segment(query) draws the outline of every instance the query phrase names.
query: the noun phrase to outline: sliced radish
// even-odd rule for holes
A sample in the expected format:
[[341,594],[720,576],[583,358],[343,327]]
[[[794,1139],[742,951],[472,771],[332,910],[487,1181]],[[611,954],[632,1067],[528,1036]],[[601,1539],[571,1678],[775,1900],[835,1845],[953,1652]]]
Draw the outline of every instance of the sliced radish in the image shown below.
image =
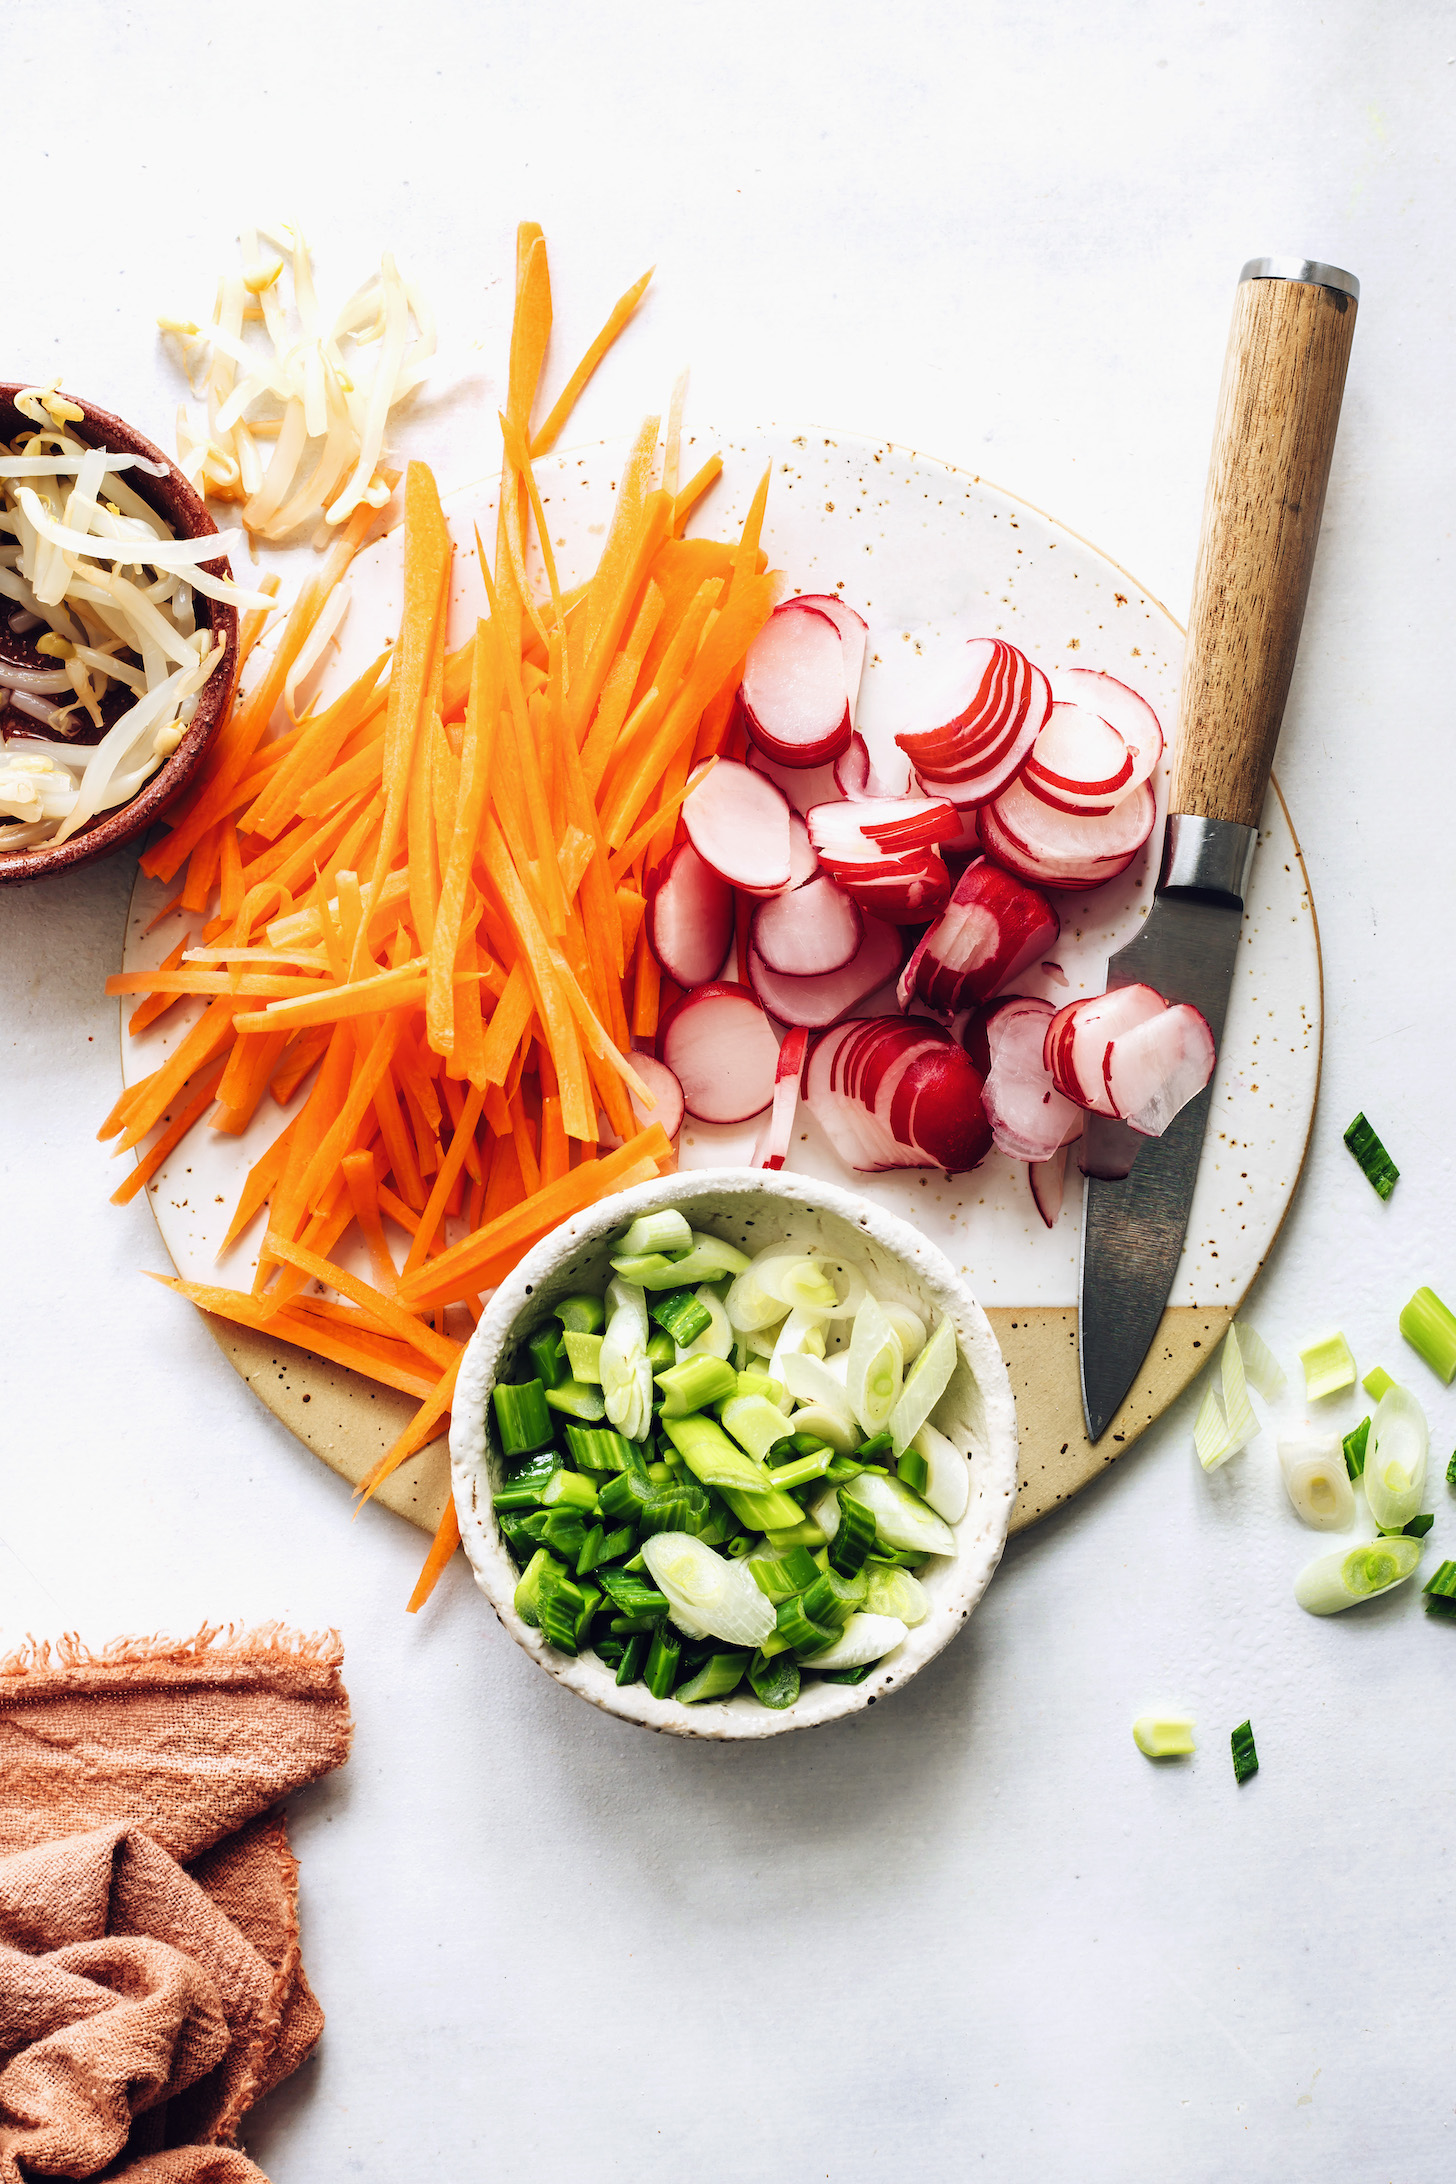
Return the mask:
[[980,810],[978,824],[982,843],[997,862],[1035,884],[1083,892],[1124,871],[1149,839],[1157,812],[1152,785],[1145,783],[1104,814],[1072,813],[1053,809],[1018,780]]
[[782,1169],[788,1152],[799,1098],[802,1073],[807,1053],[808,1031],[801,1026],[789,1031],[779,1051],[768,1136],[762,1166],[770,1170]]
[[833,770],[835,784],[843,796],[852,801],[873,798],[904,796],[908,791],[910,769],[905,754],[896,747],[887,763],[878,763],[872,759],[865,737],[856,730],[845,752],[835,762]]
[[667,1016],[659,1032],[660,1058],[678,1079],[687,1111],[704,1122],[727,1123],[744,1121],[761,1112],[773,1096],[779,1049],[773,1030],[757,999],[746,987],[713,981],[684,996]]
[[659,1123],[669,1138],[675,1137],[681,1126],[684,1110],[684,1097],[681,1084],[671,1068],[651,1054],[634,1050],[629,1058],[634,1069],[655,1097],[656,1105],[649,1109],[635,1093],[629,1093],[630,1103],[640,1126],[644,1128],[651,1123]]
[[1031,1194],[1039,1214],[1048,1229],[1055,1227],[1063,1203],[1068,1148],[1064,1144],[1050,1158],[1030,1163],[1028,1172]]
[[763,1005],[780,1022],[818,1030],[837,1023],[895,975],[902,959],[902,944],[897,927],[866,916],[861,944],[851,961],[836,971],[815,977],[786,975],[773,970],[751,949],[748,963],[750,982]]
[[835,800],[839,793],[833,765],[804,769],[777,765],[755,746],[748,752],[747,763],[750,769],[772,782],[782,793],[794,812],[802,817],[816,804]]
[[789,884],[792,870],[789,804],[772,783],[739,762],[720,759],[682,804],[682,819],[697,854],[722,878],[752,894],[773,895]]
[[1042,729],[1020,778],[1022,785],[1051,807],[1065,812],[1106,814],[1138,784],[1133,780],[1134,757],[1120,733],[1090,710],[1078,705],[1054,703],[1046,726]]
[[817,767],[837,758],[846,747],[852,731],[844,643],[835,620],[817,608],[794,601],[777,607],[751,645],[746,656],[740,694],[745,723],[751,739],[775,762],[791,767]]
[[1139,693],[1105,672],[1086,668],[1055,668],[1050,671],[1051,694],[1056,702],[1069,702],[1091,710],[1120,734],[1133,756],[1133,769],[1129,786],[1136,786],[1151,778],[1164,749],[1164,735],[1156,713]]
[[916,998],[945,1019],[997,992],[1058,938],[1061,920],[1043,895],[983,858],[963,870],[943,911],[922,937],[901,976],[899,992],[902,1009]]
[[941,1027],[894,1017],[851,1020],[826,1034],[811,1055],[804,1097],[847,1164],[863,1172],[914,1166],[937,1166],[954,1175],[976,1166],[990,1148],[991,1136],[981,1102],[981,1081],[968,1056]]
[[934,918],[945,905],[951,890],[951,876],[934,848],[879,858],[876,862],[840,862],[827,856],[820,859],[825,869],[867,914],[894,924],[920,924]]
[[818,860],[810,840],[806,823],[797,811],[790,811],[790,874],[788,889],[792,891],[802,888],[819,872]]
[[1167,1006],[1162,996],[1146,984],[1132,983],[1099,995],[1082,997],[1054,1013],[1045,1033],[1044,1059],[1058,1093],[1092,1112],[1115,1119],[1116,1115],[1104,1078],[1104,1064],[1109,1044],[1122,1033],[1161,1014]]
[[960,805],[984,802],[997,794],[1023,767],[1050,711],[1051,695],[1045,675],[1016,648],[1000,640],[975,638],[954,661],[951,683],[927,709],[936,724],[899,732],[896,737],[930,793],[952,795]]
[[1109,1099],[1118,1116],[1139,1136],[1159,1138],[1182,1108],[1209,1084],[1215,1065],[1215,1041],[1205,1017],[1191,1004],[1179,1003],[1113,1037],[1104,1059],[1104,1075]]
[[661,969],[683,988],[694,987],[714,977],[723,964],[734,931],[734,893],[725,879],[703,860],[691,842],[682,842],[671,852],[652,889],[645,917],[648,946]]
[[960,833],[961,821],[953,806],[942,799],[906,797],[838,801],[812,808],[806,817],[810,839],[821,856],[827,853],[846,859],[871,858],[879,851],[898,852],[927,847],[942,839]]
[[1016,996],[1003,1002],[987,1021],[986,1033],[990,1064],[982,1092],[985,1110],[997,1147],[1014,1159],[1035,1163],[1050,1160],[1058,1149],[1081,1135],[1083,1110],[1056,1089],[1043,1057],[1047,1031],[1054,1013],[1049,1001]]
[[783,604],[787,607],[817,609],[834,622],[841,635],[847,697],[852,720],[855,713],[862,676],[869,628],[861,615],[834,595],[797,595]]
[[753,948],[767,969],[796,977],[818,978],[849,965],[859,950],[864,936],[864,920],[858,908],[830,877],[822,873],[802,886],[766,901],[754,912],[750,929]]

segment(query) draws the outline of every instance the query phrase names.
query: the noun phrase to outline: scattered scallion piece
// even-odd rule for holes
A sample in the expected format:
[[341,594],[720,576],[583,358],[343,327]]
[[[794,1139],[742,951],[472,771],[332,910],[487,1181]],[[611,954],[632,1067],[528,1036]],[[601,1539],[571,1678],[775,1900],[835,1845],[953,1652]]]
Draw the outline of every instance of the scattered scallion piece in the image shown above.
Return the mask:
[[824,1477],[832,1460],[832,1452],[825,1446],[810,1454],[796,1457],[790,1461],[770,1470],[769,1478],[775,1488],[790,1490]]
[[1279,1436],[1278,1459],[1290,1501],[1300,1520],[1315,1529],[1330,1531],[1347,1529],[1355,1521],[1356,1507],[1348,1466],[1341,1439],[1333,1435]]
[[544,1396],[548,1407],[583,1423],[597,1422],[606,1416],[606,1408],[601,1385],[566,1377],[559,1385],[545,1389]]
[[1401,1173],[1362,1111],[1344,1132],[1344,1142],[1379,1197],[1388,1200]]
[[538,1377],[545,1389],[555,1388],[567,1375],[562,1332],[558,1327],[542,1328],[532,1339],[527,1346]]
[[748,1673],[750,1686],[760,1703],[774,1710],[782,1710],[793,1704],[800,1695],[801,1677],[798,1665],[785,1655],[771,1658],[760,1652],[754,1655]]
[[1342,1444],[1348,1475],[1352,1481],[1363,1474],[1371,1420],[1367,1415],[1350,1433],[1344,1435]]
[[751,1656],[746,1652],[720,1652],[711,1655],[693,1677],[677,1687],[674,1695],[680,1703],[691,1704],[726,1697],[737,1688],[749,1666]]
[[1422,1513],[1413,1518],[1402,1527],[1403,1536],[1419,1540],[1427,1536],[1434,1524],[1434,1513]]
[[1387,1373],[1383,1367],[1374,1366],[1364,1376],[1361,1383],[1364,1390],[1371,1400],[1378,1403],[1395,1383],[1393,1377]]
[[1307,1398],[1311,1401],[1321,1400],[1354,1384],[1356,1377],[1356,1363],[1343,1333],[1337,1330],[1333,1334],[1303,1348],[1299,1353],[1304,1373]]
[[553,1425],[540,1378],[519,1384],[497,1384],[493,1391],[493,1404],[503,1454],[508,1458],[533,1452],[547,1445],[553,1437]]
[[1258,1771],[1259,1765],[1251,1723],[1247,1720],[1231,1732],[1231,1753],[1236,1782],[1240,1786]]
[[641,1216],[634,1220],[617,1246],[618,1255],[628,1258],[652,1254],[658,1254],[680,1258],[693,1248],[693,1232],[685,1216],[672,1208]]
[[540,1598],[542,1583],[546,1572],[559,1567],[547,1549],[541,1547],[533,1554],[515,1589],[513,1604],[517,1614],[524,1623],[533,1628],[540,1626]]
[[605,1324],[605,1307],[601,1297],[585,1292],[565,1297],[554,1309],[565,1332],[600,1333]]
[[671,1695],[677,1675],[681,1653],[680,1640],[664,1625],[654,1634],[643,1673],[643,1680],[653,1696],[659,1699],[666,1699]]
[[1448,1462],[1446,1473],[1446,1480],[1449,1486],[1456,1490],[1456,1451]]
[[1363,1476],[1367,1502],[1375,1522],[1384,1532],[1399,1533],[1421,1510],[1429,1446],[1428,1427],[1423,1408],[1407,1388],[1394,1385],[1380,1401],[1373,1416]]
[[871,1510],[846,1492],[839,1493],[839,1523],[829,1547],[829,1562],[842,1575],[853,1576],[861,1569],[876,1535],[876,1520]]
[[638,1633],[629,1637],[624,1644],[615,1679],[618,1686],[627,1686],[637,1681],[641,1676],[650,1641],[647,1633]]
[[1149,1758],[1160,1759],[1191,1754],[1196,1748],[1193,1734],[1194,1724],[1192,1717],[1169,1714],[1145,1714],[1137,1718],[1132,1725],[1133,1739],[1139,1751]]
[[1318,1558],[1299,1573],[1295,1585],[1295,1601],[1310,1614],[1330,1615],[1371,1599],[1413,1576],[1422,1556],[1422,1542],[1396,1534]]
[[579,1332],[569,1329],[564,1332],[563,1341],[571,1377],[579,1382],[601,1383],[601,1368],[600,1361],[603,1337],[599,1334]]
[[1231,1325],[1218,1354],[1219,1388],[1210,1379],[1194,1424],[1195,1449],[1204,1470],[1214,1470],[1249,1443],[1260,1428],[1247,1393],[1247,1378],[1238,1328]]
[[914,1492],[923,1497],[929,1480],[929,1466],[924,1455],[912,1447],[905,1450],[898,1459],[897,1477]]
[[1441,1563],[1423,1590],[1426,1601],[1426,1613],[1456,1620],[1456,1561],[1446,1560]]
[[1443,1382],[1449,1385],[1456,1374],[1456,1317],[1430,1287],[1423,1287],[1414,1294],[1400,1314],[1400,1332]]
[[649,1305],[649,1316],[675,1343],[685,1346],[706,1330],[711,1321],[711,1312],[692,1289],[684,1288],[657,1295]]

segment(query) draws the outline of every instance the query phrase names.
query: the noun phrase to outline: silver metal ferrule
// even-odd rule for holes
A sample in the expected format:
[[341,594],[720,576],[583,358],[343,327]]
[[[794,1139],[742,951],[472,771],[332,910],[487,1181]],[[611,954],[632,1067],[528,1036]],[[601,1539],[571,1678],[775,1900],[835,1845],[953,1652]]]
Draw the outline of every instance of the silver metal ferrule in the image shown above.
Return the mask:
[[1240,823],[1175,813],[1168,815],[1158,893],[1195,892],[1243,904],[1246,898],[1253,858],[1258,839],[1258,829]]
[[1239,277],[1241,283],[1253,280],[1285,280],[1326,287],[1348,296],[1358,304],[1361,286],[1356,276],[1345,270],[1325,263],[1305,260],[1290,256],[1272,256],[1252,259],[1246,262]]

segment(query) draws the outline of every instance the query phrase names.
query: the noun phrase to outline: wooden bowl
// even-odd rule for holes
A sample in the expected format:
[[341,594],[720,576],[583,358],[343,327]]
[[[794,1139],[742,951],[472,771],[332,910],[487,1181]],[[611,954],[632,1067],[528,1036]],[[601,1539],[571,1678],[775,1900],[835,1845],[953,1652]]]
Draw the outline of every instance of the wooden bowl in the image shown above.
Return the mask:
[[[1017,1440],[1014,1402],[1004,1361],[988,1320],[943,1253],[908,1224],[851,1191],[789,1173],[723,1169],[680,1172],[614,1195],[569,1220],[536,1246],[497,1290],[468,1345],[458,1376],[450,1436],[453,1484],[463,1543],[476,1577],[507,1631],[549,1674],[587,1700],[622,1719],[680,1736],[722,1740],[757,1739],[842,1718],[903,1687],[959,1631],[988,1584],[1004,1546],[1017,1483]],[[514,1612],[517,1572],[491,1506],[504,1466],[490,1430],[490,1394],[499,1371],[511,1375],[523,1345],[549,1317],[555,1300],[580,1288],[601,1288],[609,1277],[610,1242],[638,1215],[668,1207],[751,1254],[779,1241],[828,1249],[865,1267],[878,1293],[934,1318],[950,1315],[961,1354],[936,1420],[971,1458],[971,1494],[956,1531],[957,1555],[934,1560],[921,1575],[931,1603],[927,1618],[857,1686],[808,1680],[793,1707],[773,1712],[750,1696],[692,1705],[654,1698],[641,1683],[618,1689],[612,1671],[590,1652],[574,1659],[551,1647]]]
[[[195,712],[178,746],[132,800],[94,818],[63,843],[0,853],[0,884],[34,880],[77,868],[137,840],[189,784],[231,705],[237,676],[238,624],[237,608],[195,593],[198,627],[208,627],[225,645],[223,660],[202,687]],[[84,411],[84,420],[66,425],[66,432],[87,443],[166,465],[166,476],[154,477],[139,471],[126,472],[127,484],[152,508],[176,537],[196,538],[218,530],[198,493],[165,453],[121,419],[74,395],[63,397]],[[0,440],[7,444],[32,425],[15,406],[24,382],[0,382]],[[0,650],[20,665],[54,666],[30,649],[26,638],[5,629],[0,636]],[[201,565],[210,574],[228,579],[232,574],[226,558]],[[99,736],[88,721],[85,735],[66,740],[68,749]],[[40,729],[37,739],[41,744],[49,740]]]

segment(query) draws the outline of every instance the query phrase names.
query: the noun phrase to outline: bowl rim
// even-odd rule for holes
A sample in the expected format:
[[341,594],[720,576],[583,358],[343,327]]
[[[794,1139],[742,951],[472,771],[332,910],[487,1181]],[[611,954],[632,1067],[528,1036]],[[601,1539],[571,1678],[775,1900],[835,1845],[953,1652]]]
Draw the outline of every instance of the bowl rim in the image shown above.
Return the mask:
[[[197,594],[198,616],[224,642],[224,658],[200,691],[197,707],[177,748],[131,800],[107,813],[99,815],[61,845],[0,852],[0,884],[28,882],[73,869],[114,852],[143,833],[187,787],[231,707],[238,673],[239,624],[236,606]],[[131,453],[166,466],[167,477],[136,476],[134,487],[178,537],[197,538],[218,532],[201,496],[170,456],[119,416],[61,389],[62,398],[83,410],[83,419],[66,427],[75,437],[117,453]],[[8,442],[14,434],[15,398],[35,381],[0,381],[0,440]],[[206,573],[230,579],[232,571],[225,556],[201,565]]]
[[[605,1198],[563,1222],[538,1243],[496,1289],[461,1358],[449,1437],[452,1483],[463,1545],[475,1578],[507,1632],[549,1675],[607,1713],[659,1732],[718,1741],[750,1741],[843,1719],[903,1686],[952,1639],[982,1596],[1004,1548],[1016,1491],[1018,1450],[1015,1406],[1006,1364],[986,1315],[944,1253],[905,1221],[849,1189],[787,1171],[722,1168],[678,1171]],[[728,1700],[691,1706],[654,1698],[641,1683],[618,1690],[608,1669],[591,1655],[574,1658],[558,1653],[516,1615],[513,1598],[518,1575],[488,1501],[475,1492],[496,1364],[511,1346],[535,1291],[583,1248],[643,1212],[709,1195],[771,1198],[810,1217],[825,1212],[863,1231],[870,1242],[899,1259],[910,1278],[955,1325],[961,1357],[979,1388],[984,1409],[985,1445],[976,1447],[972,1497],[958,1530],[955,1588],[936,1602],[923,1624],[858,1686],[814,1684],[812,1709],[796,1706],[781,1712]],[[978,1528],[961,1531],[979,1511]]]

